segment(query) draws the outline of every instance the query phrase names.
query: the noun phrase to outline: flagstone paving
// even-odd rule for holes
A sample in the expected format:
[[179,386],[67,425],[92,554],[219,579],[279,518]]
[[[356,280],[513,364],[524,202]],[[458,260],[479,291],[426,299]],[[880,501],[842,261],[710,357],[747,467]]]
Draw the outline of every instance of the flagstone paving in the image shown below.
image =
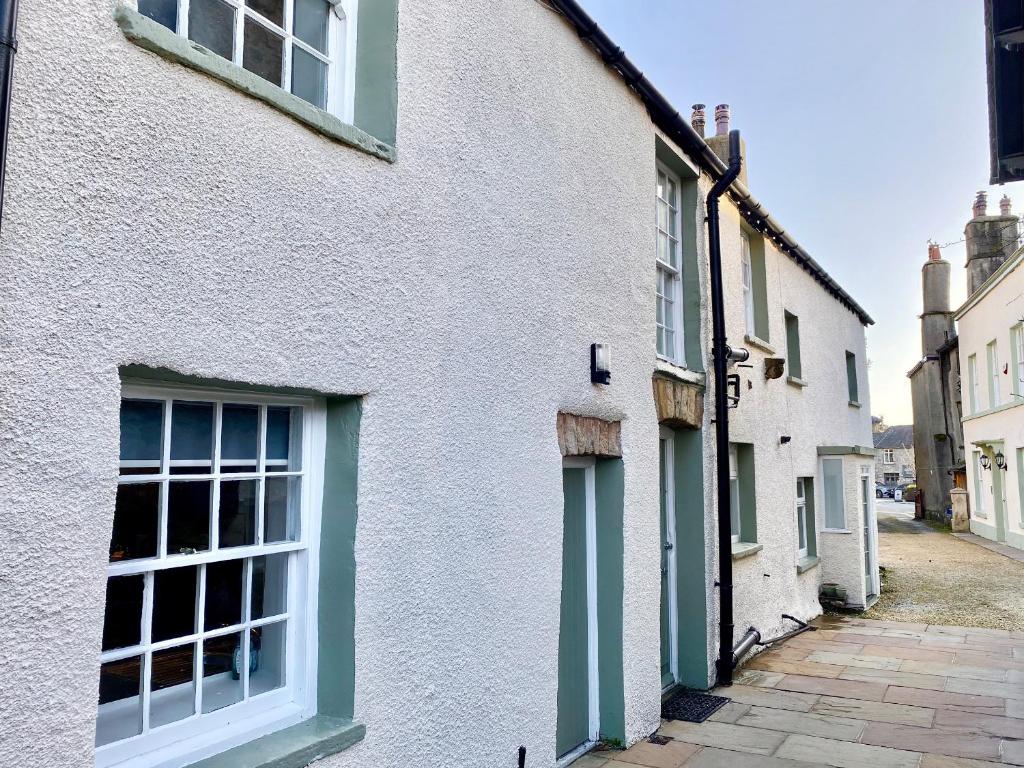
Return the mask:
[[815,622],[817,629],[777,645],[748,661],[736,674],[734,685],[714,691],[732,700],[703,724],[663,721],[657,735],[669,739],[663,746],[645,740],[624,751],[596,751],[573,764],[573,768],[873,768],[983,768],[987,766],[1024,766],[1024,631],[956,627],[829,616]]

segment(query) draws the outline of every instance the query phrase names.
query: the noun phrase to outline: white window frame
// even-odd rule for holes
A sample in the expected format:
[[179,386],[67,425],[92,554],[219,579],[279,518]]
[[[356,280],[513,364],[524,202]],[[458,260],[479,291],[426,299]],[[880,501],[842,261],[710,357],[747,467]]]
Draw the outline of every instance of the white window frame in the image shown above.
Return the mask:
[[[170,451],[171,414],[167,405],[173,400],[212,402],[215,408],[217,440],[210,474],[153,474],[119,475],[118,485],[201,479],[243,480],[258,477],[302,477],[298,540],[262,545],[264,485],[261,481],[256,510],[256,544],[217,550],[218,483],[213,482],[210,549],[201,553],[167,555],[167,494],[161,491],[157,557],[108,563],[107,577],[145,573],[142,635],[140,645],[101,652],[101,663],[142,655],[141,686],[143,728],[141,734],[96,747],[96,768],[151,768],[185,765],[245,743],[273,731],[293,725],[315,715],[317,688],[319,547],[326,431],[326,411],[323,399],[255,394],[248,391],[151,385],[126,382],[122,388],[122,399],[165,400],[161,449],[163,467],[171,468]],[[244,643],[242,658],[248,658],[249,634],[244,628],[287,620],[285,686],[248,698],[248,673],[242,674],[243,701],[203,714],[199,705],[203,684],[201,651],[193,652],[196,668],[193,678],[197,706],[191,716],[149,730],[150,670],[148,652],[201,641],[201,637],[242,634]],[[241,559],[246,576],[242,624],[203,633],[201,609],[196,608],[199,632],[165,641],[148,642],[152,611],[153,571],[192,565],[201,566],[197,575],[197,600],[204,593],[205,564]],[[256,473],[221,473],[219,456],[221,415],[224,403],[259,406],[260,424],[265,424],[267,406],[302,407],[302,464],[300,470],[266,473],[265,430],[261,428]],[[286,613],[247,621],[250,597],[248,558],[278,553],[296,553],[289,558]],[[125,461],[122,466],[138,467],[144,462]]]
[[[806,479],[800,476],[797,480],[796,508],[797,520],[797,553],[799,558],[806,558],[809,554],[810,527],[808,525],[808,507],[806,493]],[[801,530],[803,533],[803,547],[800,546],[800,538]]]
[[[655,208],[656,245],[664,236],[669,242],[670,254],[668,263],[661,258],[656,246],[656,301],[663,301],[666,306],[667,320],[671,322],[671,327],[666,322],[658,323],[656,318],[656,326],[663,331],[663,339],[669,330],[672,334],[672,344],[656,348],[658,357],[680,367],[686,367],[685,357],[682,284],[683,268],[681,202],[682,185],[679,177],[659,161],[656,165]],[[662,176],[675,187],[675,205],[658,194],[658,186]],[[662,229],[659,218],[662,207],[666,207],[674,225],[675,235]],[[660,290],[663,276],[671,284],[672,298],[668,298]]]
[[[742,495],[739,483],[738,458],[737,444],[731,443],[729,447],[730,507],[730,527],[734,517],[736,521],[736,530],[731,530],[731,540],[734,544],[742,541]],[[732,493],[734,485],[736,490]]]
[[[359,0],[329,0],[328,21],[328,50],[326,55],[293,35],[294,0],[284,0],[283,26],[279,26],[247,6],[243,0],[221,0],[235,9],[232,63],[242,68],[244,19],[249,18],[284,38],[282,72],[283,90],[291,94],[292,60],[292,42],[327,65],[327,95],[325,110],[347,123],[354,123],[357,15]],[[176,34],[189,40],[189,12],[190,0],[178,0]]]
[[975,497],[972,512],[978,516],[985,517],[986,506],[984,502],[985,489],[984,476],[984,470],[981,464],[981,459],[984,453],[980,450],[973,450],[973,466]]
[[894,449],[888,448],[884,448],[883,451],[883,464],[895,464]]
[[989,409],[994,408],[1001,404],[1001,398],[999,374],[998,349],[998,341],[994,339],[986,345],[987,365],[989,380]]
[[755,317],[754,298],[752,284],[752,267],[750,238],[747,232],[741,229],[740,235],[741,239],[741,274],[745,319],[745,331],[748,336],[756,337],[755,326]]
[[979,389],[980,385],[977,367],[977,354],[971,354],[968,358],[968,374],[969,384],[970,410],[972,414],[978,413],[980,409],[980,393]]
[[1015,372],[1011,390],[1012,395],[1024,396],[1024,324],[1019,323],[1011,328],[1011,344],[1014,351]]

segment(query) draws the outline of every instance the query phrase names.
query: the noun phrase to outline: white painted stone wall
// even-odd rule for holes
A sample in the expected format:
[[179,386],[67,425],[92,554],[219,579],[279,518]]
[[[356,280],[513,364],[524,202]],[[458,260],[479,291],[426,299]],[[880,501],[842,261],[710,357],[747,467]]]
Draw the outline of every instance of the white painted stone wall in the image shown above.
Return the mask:
[[[627,735],[636,740],[657,727],[659,612],[658,437],[650,380],[654,365],[654,130],[643,106],[542,3],[403,3],[399,17],[399,162],[392,166],[322,138],[269,107],[127,43],[113,22],[111,0],[85,0],[71,4],[26,3],[21,10],[0,275],[0,500],[0,674],[0,765],[27,768],[91,767],[107,553],[117,476],[119,365],[139,363],[206,377],[365,395],[360,447],[356,615],[356,712],[368,729],[364,742],[323,762],[325,768],[486,767],[511,764],[521,743],[534,767],[553,763],[562,529],[561,462],[554,431],[558,409],[621,420],[626,472],[624,642]],[[815,445],[870,440],[866,375],[861,378],[863,410],[846,406],[842,347],[864,352],[860,324],[793,263],[769,252],[772,337],[782,343],[782,304],[801,313],[806,390],[761,380],[758,368],[735,416],[735,439],[756,442],[762,553],[737,566],[737,621],[773,631],[783,610],[805,617],[816,614],[817,571],[795,576],[794,476],[815,473]],[[739,337],[738,221],[728,204],[723,225],[733,337]],[[599,339],[613,347],[613,385],[599,389],[588,382],[588,346]],[[713,548],[708,548],[709,602],[716,606]],[[708,496],[707,534],[713,542],[713,500]],[[714,487],[710,448],[705,485]]]

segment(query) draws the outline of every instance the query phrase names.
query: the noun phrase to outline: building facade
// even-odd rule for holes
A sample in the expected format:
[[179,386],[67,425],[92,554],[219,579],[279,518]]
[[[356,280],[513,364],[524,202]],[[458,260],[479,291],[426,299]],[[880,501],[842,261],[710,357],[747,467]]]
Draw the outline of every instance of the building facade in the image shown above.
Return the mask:
[[1024,485],[1024,347],[1024,251],[1017,251],[982,283],[957,313],[962,364],[967,373],[964,383],[965,392],[964,438],[970,457],[967,465],[970,530],[978,535],[1024,549],[1024,519],[1021,514]]
[[[507,765],[524,745],[531,767],[564,764],[601,737],[633,743],[658,727],[662,691],[677,684],[706,688],[714,682],[718,612],[713,426],[705,197],[721,171],[699,127],[677,126],[580,39],[575,3],[419,3],[289,0],[282,5],[142,0],[123,4],[27,5],[22,9],[3,225],[0,342],[5,352],[0,408],[3,606],[0,625],[0,765],[41,768],[304,765],[318,756],[325,768]],[[728,335],[753,353],[739,374],[732,438],[736,626],[772,635],[786,626],[781,614],[813,618],[823,581],[846,587],[851,605],[866,605],[878,589],[864,311],[769,218],[740,181],[721,206]],[[609,383],[591,369],[596,341],[612,351]],[[728,110],[719,109],[716,132],[727,133]]]
[[875,473],[875,482],[890,487],[905,483],[915,482],[915,462],[913,432],[913,425],[904,425],[888,426],[878,423],[873,432],[873,446],[876,452]]

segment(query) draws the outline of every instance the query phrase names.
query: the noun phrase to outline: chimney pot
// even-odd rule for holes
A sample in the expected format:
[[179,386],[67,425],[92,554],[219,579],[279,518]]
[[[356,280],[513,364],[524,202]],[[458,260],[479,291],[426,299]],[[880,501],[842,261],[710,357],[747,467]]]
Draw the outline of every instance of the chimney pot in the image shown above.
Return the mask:
[[1012,203],[1009,197],[1004,194],[999,203],[1000,209],[1000,214],[1003,216],[1010,216],[1012,212]]
[[940,247],[937,243],[929,242],[928,247],[928,257],[929,261],[937,261],[941,260],[941,254]]
[[716,135],[727,135],[729,131],[730,112],[730,108],[728,104],[718,104],[715,109]]
[[985,216],[987,212],[987,193],[984,191],[978,191],[972,207],[974,218]]
[[691,124],[694,130],[701,138],[705,138],[705,127],[706,121],[704,104],[693,104],[692,109]]

